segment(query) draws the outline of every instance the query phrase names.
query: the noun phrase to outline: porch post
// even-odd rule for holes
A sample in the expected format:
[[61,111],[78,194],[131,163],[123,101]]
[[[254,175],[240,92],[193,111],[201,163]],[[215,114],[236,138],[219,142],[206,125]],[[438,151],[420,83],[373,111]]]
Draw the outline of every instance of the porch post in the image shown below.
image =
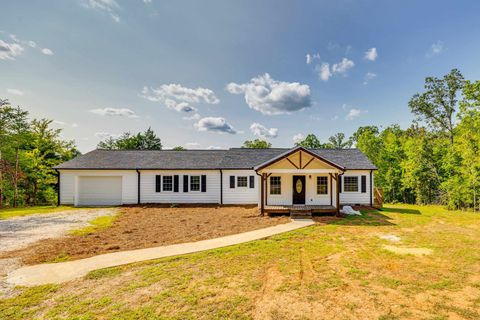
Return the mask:
[[261,176],[261,214],[263,217],[264,213],[264,195],[265,187],[264,183],[265,179],[265,173],[262,173]]
[[340,196],[339,181],[340,177],[338,173],[335,174],[336,186],[336,209],[337,217],[340,213]]

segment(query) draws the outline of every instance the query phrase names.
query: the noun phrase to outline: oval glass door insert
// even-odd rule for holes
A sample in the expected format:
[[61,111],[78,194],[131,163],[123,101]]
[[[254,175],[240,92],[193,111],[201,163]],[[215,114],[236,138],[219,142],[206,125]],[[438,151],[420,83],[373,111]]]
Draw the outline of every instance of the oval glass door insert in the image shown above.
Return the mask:
[[303,186],[301,179],[297,179],[296,184],[296,191],[299,195],[302,192]]

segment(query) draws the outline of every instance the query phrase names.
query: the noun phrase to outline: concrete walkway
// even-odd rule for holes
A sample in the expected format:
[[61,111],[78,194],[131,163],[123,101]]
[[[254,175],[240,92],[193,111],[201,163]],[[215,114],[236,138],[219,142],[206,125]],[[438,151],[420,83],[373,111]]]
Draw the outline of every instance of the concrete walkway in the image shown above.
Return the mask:
[[291,231],[315,224],[312,220],[294,220],[292,222],[249,232],[201,241],[150,248],[118,252],[100,255],[84,259],[60,263],[48,264],[44,264],[22,267],[9,273],[7,277],[6,282],[12,285],[31,286],[48,284],[53,283],[61,283],[85,276],[89,272],[94,270],[117,266],[143,261],[160,258],[197,252],[239,244],[268,237],[285,232]]

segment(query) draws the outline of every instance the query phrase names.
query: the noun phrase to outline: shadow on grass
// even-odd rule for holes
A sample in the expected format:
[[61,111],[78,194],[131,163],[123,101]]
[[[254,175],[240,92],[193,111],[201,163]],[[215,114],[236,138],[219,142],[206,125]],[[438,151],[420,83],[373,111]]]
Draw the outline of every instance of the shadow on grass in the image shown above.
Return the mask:
[[322,224],[336,225],[355,226],[391,226],[396,224],[390,222],[391,218],[387,216],[382,214],[379,211],[373,210],[371,211],[362,211],[362,216],[344,216],[340,217],[332,216],[316,216],[313,218],[317,223]]
[[382,207],[381,211],[388,212],[404,214],[415,214],[420,215],[421,213],[420,211],[416,209],[412,209],[396,208]]

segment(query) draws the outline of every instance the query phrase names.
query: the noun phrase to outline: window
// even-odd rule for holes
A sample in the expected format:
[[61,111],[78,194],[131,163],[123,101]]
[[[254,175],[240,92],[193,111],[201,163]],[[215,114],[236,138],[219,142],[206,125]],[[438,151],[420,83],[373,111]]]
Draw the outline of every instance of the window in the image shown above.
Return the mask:
[[281,177],[277,176],[274,176],[270,177],[270,194],[273,195],[280,195],[281,193]]
[[328,194],[328,180],[326,176],[318,176],[317,179],[317,194],[321,195],[325,195]]
[[237,179],[237,187],[247,187],[248,185],[248,180],[247,176],[238,176]]
[[173,189],[173,177],[171,176],[163,176],[162,187],[163,191],[172,191]]
[[344,184],[343,189],[344,187],[344,192],[358,192],[358,177],[356,176],[345,176],[343,180]]
[[190,190],[193,191],[200,191],[200,176],[190,176]]

